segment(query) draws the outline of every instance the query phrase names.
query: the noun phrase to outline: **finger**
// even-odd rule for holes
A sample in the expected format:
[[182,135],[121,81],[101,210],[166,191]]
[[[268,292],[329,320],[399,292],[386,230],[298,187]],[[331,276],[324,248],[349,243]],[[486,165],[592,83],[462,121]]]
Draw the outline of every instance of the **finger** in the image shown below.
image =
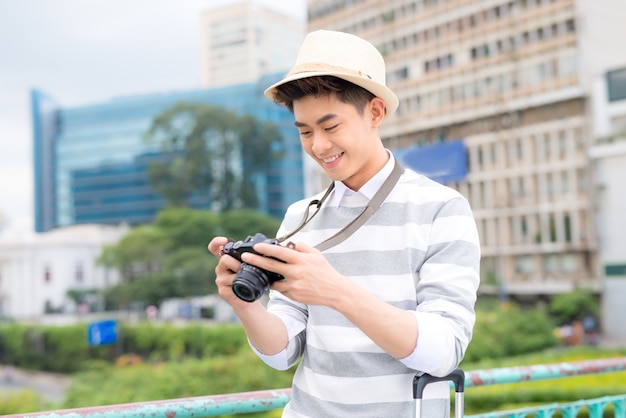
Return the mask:
[[219,268],[219,272],[228,273],[233,273],[237,272],[240,268],[241,264],[238,260],[231,256],[221,257],[219,262],[216,268],[216,274]]
[[217,257],[221,256],[220,252],[221,250],[224,246],[229,241],[227,237],[217,236],[212,239],[208,245],[208,249],[211,253]]
[[300,252],[313,253],[319,252],[319,250],[318,249],[303,242],[298,242],[293,244],[293,248],[298,251]]
[[[290,243],[288,247],[287,246],[277,245],[265,243],[259,243],[254,246],[254,251],[264,256],[271,257],[281,260],[285,262],[289,262],[297,258],[297,252],[302,252],[299,244],[295,245]],[[306,251],[316,251],[314,248],[302,245],[302,249]]]

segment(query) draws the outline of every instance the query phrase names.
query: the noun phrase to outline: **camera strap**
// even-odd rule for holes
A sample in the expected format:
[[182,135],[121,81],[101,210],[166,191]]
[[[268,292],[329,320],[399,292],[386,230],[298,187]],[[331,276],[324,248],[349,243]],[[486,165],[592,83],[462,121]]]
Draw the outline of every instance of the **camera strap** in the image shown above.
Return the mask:
[[[315,246],[318,250],[323,251],[332,247],[347,239],[351,235],[371,217],[382,204],[396,184],[404,171],[404,169],[392,153],[394,160],[394,167],[392,171],[362,212],[352,221],[342,229],[332,236],[325,240]],[[309,204],[306,209],[300,226],[290,233],[276,239],[281,242],[294,235],[310,222],[319,211],[322,205],[334,189],[334,182],[332,182],[321,199],[312,200]],[[315,204],[316,210],[309,218],[309,208]]]

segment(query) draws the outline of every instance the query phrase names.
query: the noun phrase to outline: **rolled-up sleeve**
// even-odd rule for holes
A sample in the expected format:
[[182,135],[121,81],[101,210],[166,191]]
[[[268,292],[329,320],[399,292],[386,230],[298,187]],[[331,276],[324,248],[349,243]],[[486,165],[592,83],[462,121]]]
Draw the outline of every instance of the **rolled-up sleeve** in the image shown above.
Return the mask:
[[277,292],[271,289],[270,294],[270,300],[268,304],[268,311],[278,316],[282,321],[287,329],[288,337],[288,345],[280,352],[273,355],[267,355],[260,352],[250,343],[252,349],[261,360],[271,367],[280,370],[285,370],[296,364],[304,352],[304,347],[306,340],[305,332],[308,315],[308,311],[306,305],[301,304],[294,302]]
[[476,224],[468,203],[465,198],[459,197],[444,203],[433,219],[428,248],[424,261],[417,272],[416,290],[417,298],[417,307],[415,313],[418,329],[418,340],[414,351],[401,361],[408,367],[437,376],[444,376],[460,364],[471,339],[475,320],[474,308],[479,281],[480,248]]

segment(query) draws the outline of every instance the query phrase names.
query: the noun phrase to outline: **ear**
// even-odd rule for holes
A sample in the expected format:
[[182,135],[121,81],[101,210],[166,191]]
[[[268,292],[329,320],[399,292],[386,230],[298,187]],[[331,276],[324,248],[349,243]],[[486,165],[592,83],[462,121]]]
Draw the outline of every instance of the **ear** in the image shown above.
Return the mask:
[[372,127],[377,128],[382,122],[385,116],[386,111],[385,108],[385,104],[384,100],[378,97],[375,97],[370,101],[369,106],[369,110],[372,122]]

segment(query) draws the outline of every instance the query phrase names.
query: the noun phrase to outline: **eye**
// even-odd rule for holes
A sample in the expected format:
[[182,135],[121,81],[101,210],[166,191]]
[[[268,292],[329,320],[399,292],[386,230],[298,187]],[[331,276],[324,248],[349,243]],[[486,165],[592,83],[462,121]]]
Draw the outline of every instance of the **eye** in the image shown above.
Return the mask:
[[330,127],[326,128],[325,129],[326,132],[331,132],[335,130],[337,127],[338,129],[339,124],[337,124]]
[[309,131],[299,131],[299,135],[302,137],[305,137],[310,136],[311,132]]

